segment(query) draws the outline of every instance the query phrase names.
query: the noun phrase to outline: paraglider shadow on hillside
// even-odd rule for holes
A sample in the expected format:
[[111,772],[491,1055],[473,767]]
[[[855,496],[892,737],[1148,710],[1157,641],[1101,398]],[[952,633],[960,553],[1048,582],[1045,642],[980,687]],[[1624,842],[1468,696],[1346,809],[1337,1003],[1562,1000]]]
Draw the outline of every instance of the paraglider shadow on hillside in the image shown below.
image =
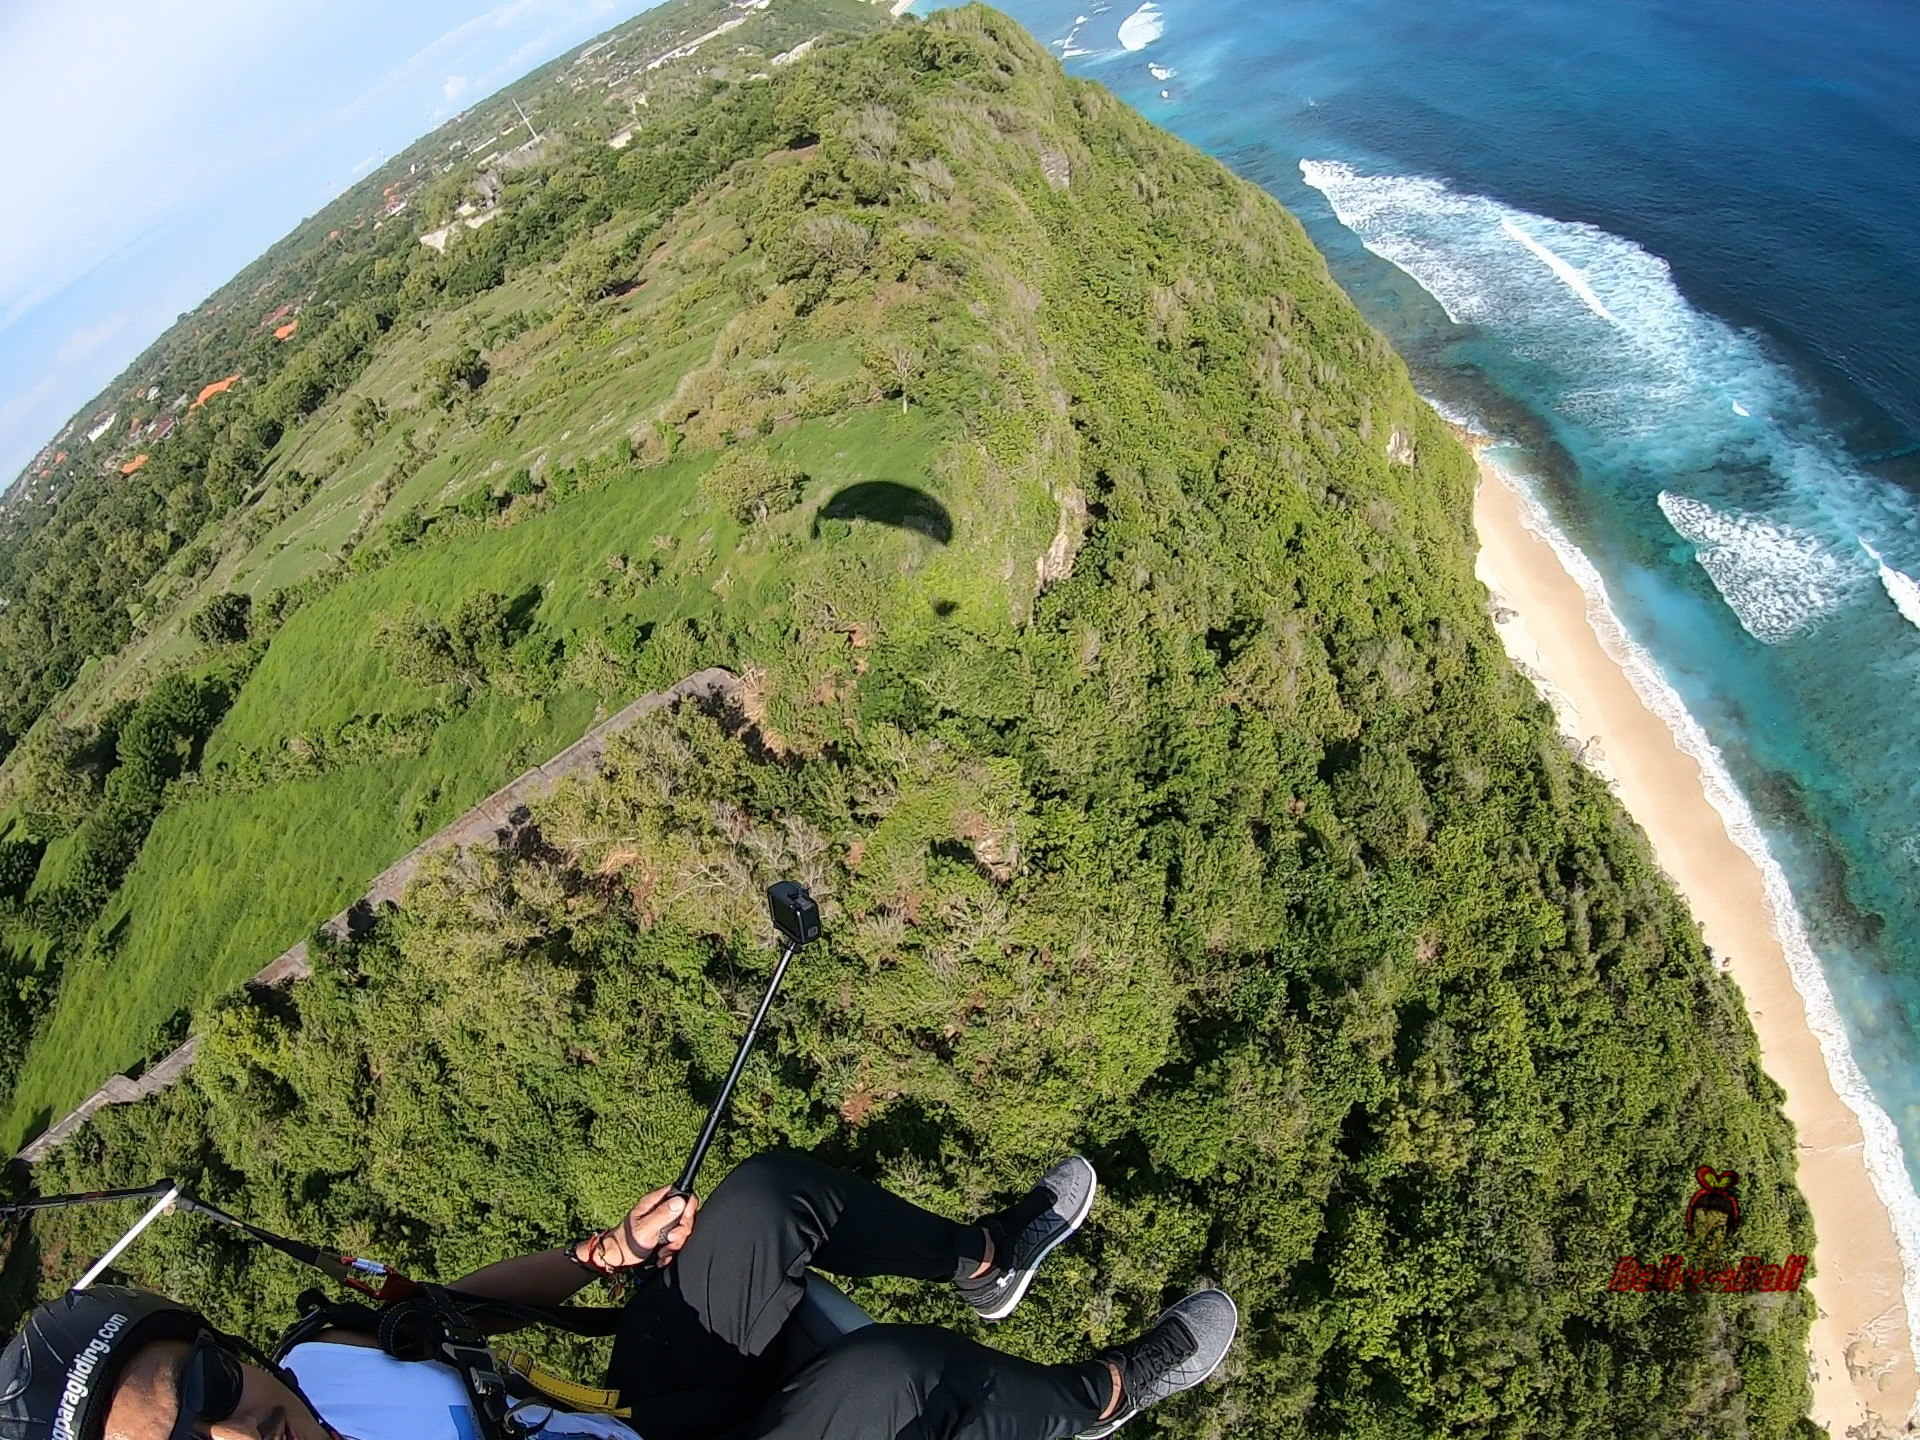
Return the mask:
[[837,492],[816,515],[813,528],[814,538],[819,538],[821,522],[829,520],[862,520],[912,531],[944,545],[952,542],[953,520],[945,506],[934,497],[917,488],[889,481],[871,481],[854,484]]

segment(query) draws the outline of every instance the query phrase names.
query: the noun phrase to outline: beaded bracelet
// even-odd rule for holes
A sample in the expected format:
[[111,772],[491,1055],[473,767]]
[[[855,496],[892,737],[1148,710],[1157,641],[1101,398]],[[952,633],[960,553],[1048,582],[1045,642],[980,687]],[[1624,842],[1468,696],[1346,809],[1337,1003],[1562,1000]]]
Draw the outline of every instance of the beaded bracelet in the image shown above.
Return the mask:
[[[595,1278],[605,1278],[617,1274],[616,1269],[599,1261],[598,1257],[606,1232],[596,1231],[567,1246],[564,1253],[571,1262]],[[588,1258],[582,1258],[577,1249],[584,1241],[588,1247]]]

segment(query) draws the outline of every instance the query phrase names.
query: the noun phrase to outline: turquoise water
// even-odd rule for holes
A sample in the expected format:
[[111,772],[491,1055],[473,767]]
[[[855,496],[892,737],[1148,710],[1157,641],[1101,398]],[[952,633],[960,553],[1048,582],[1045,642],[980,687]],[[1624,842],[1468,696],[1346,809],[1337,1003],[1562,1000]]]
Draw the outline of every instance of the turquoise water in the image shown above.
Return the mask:
[[1869,1157],[1909,1248],[1909,1311],[1919,1311],[1920,998],[1920,582],[1920,168],[1920,13],[1888,3],[1568,3],[1564,0],[1305,0],[1088,6],[1017,0],[1005,7],[1068,64],[1269,189],[1300,215],[1348,291],[1408,358],[1428,395],[1502,438],[1564,539],[1579,547],[1644,661],[1655,700],[1738,792],[1722,798],[1748,845],[1776,863],[1816,1025],[1827,1029],[1829,1067],[1869,1124]]

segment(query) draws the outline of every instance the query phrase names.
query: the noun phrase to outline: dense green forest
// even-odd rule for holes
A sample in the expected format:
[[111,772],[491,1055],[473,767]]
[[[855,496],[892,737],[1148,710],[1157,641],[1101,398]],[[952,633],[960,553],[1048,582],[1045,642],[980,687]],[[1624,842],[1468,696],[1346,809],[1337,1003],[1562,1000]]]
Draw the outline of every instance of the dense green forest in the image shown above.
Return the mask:
[[[772,960],[759,889],[794,874],[822,897],[829,938],[796,969],[711,1172],[767,1144],[814,1149],[955,1215],[1015,1191],[1069,1147],[1101,1167],[1103,1201],[995,1344],[1054,1359],[1125,1333],[1201,1278],[1235,1293],[1244,1334],[1220,1379],[1135,1424],[1175,1435],[1787,1436],[1805,1431],[1807,1295],[1609,1294],[1616,1258],[1689,1251],[1681,1216],[1702,1162],[1741,1172],[1741,1251],[1774,1257],[1811,1248],[1788,1129],[1739,1002],[1620,806],[1570,755],[1499,645],[1472,572],[1471,464],[1277,203],[1061,69],[1009,20],[972,6],[817,46],[801,60],[690,86],[617,149],[608,135],[557,147],[519,182],[565,240],[507,251],[473,283],[450,278],[518,210],[405,262],[420,308],[373,309],[308,415],[259,440],[259,481],[217,522],[233,539],[125,669],[140,686],[22,732],[1,878],[24,953],[59,954],[13,1122],[62,1095],[48,1046],[124,1061],[190,1021],[204,1038],[190,1079],[144,1104],[104,1112],[33,1178],[43,1191],[171,1176],[248,1217],[439,1276],[576,1233],[674,1172]],[[436,822],[614,702],[717,662],[743,677],[739,709],[659,715],[537,811],[538,845],[438,862],[365,940],[322,948],[315,977],[286,993],[227,988]],[[306,1275],[177,1219],[130,1253],[126,1270],[257,1334],[283,1325]],[[8,1254],[13,1301],[71,1278],[119,1222],[96,1212],[41,1223]],[[873,1283],[855,1292],[876,1314],[970,1324],[946,1297]]]

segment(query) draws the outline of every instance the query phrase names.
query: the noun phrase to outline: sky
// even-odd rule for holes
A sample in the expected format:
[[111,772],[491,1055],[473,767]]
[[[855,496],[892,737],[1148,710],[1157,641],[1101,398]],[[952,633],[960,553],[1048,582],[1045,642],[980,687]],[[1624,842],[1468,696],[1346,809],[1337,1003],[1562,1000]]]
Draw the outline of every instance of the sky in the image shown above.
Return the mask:
[[8,137],[5,185],[0,187],[0,488],[10,485],[41,445],[175,320],[359,177],[471,103],[652,3],[646,0],[0,0],[0,133]]

